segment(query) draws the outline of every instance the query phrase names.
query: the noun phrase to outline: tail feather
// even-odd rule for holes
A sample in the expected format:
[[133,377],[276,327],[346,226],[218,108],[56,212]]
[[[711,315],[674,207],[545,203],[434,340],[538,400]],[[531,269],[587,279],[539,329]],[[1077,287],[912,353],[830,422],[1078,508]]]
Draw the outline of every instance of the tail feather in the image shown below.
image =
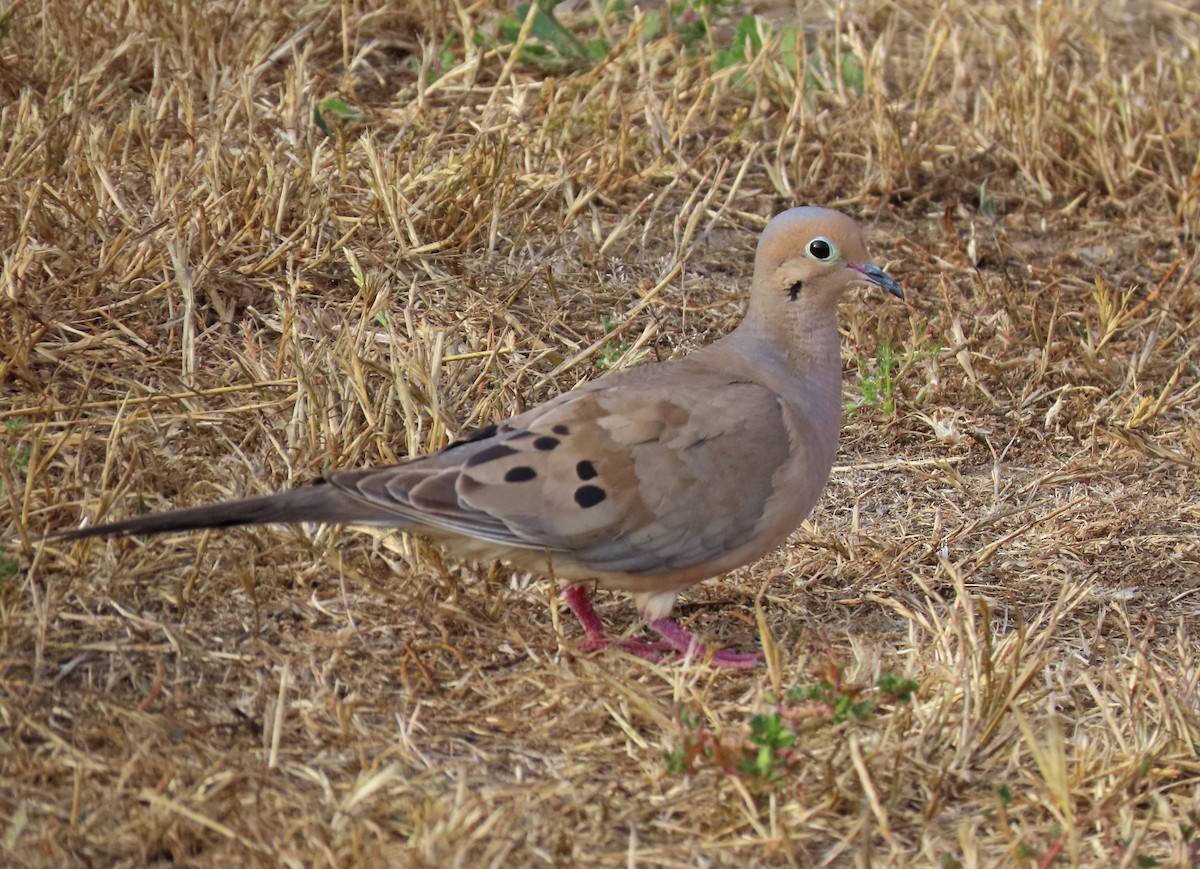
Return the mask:
[[337,522],[367,524],[386,524],[400,526],[407,524],[399,517],[351,496],[331,485],[317,484],[279,493],[145,515],[103,524],[53,532],[50,539],[73,540],[97,536],[149,535],[167,532],[248,525],[295,522]]

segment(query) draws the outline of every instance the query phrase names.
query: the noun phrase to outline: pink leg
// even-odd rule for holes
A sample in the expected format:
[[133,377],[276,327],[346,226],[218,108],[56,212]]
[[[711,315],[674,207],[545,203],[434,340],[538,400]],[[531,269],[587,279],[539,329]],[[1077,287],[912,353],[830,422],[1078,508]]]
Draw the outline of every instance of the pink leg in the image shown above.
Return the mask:
[[[583,628],[587,639],[579,645],[580,651],[591,652],[608,647],[612,642],[607,633],[601,620],[592,603],[586,586],[577,585],[567,588],[563,593],[563,597]],[[675,645],[668,643],[651,644],[634,640],[627,640],[619,644],[621,648],[639,657],[657,661],[661,652],[674,649]]]
[[585,651],[591,651],[606,647],[610,642],[602,622],[591,601],[587,588],[581,585],[575,585],[567,588],[563,593],[563,598],[582,626],[587,637],[587,641],[580,648]]
[[[675,649],[686,656],[690,650],[695,660],[704,661],[708,655],[707,648],[694,636],[668,616],[650,621],[649,626],[660,635]],[[710,664],[714,667],[748,669],[756,667],[763,659],[762,653],[744,653],[728,648],[719,650],[712,654]]]

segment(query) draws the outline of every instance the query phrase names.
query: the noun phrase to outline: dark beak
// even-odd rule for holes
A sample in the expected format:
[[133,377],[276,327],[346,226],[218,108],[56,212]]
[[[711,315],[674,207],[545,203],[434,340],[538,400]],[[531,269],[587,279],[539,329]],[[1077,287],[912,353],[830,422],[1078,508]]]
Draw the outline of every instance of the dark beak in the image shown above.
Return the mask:
[[868,263],[869,264],[849,264],[850,268],[864,276],[867,281],[881,288],[899,299],[904,300],[905,296],[901,285],[876,265]]

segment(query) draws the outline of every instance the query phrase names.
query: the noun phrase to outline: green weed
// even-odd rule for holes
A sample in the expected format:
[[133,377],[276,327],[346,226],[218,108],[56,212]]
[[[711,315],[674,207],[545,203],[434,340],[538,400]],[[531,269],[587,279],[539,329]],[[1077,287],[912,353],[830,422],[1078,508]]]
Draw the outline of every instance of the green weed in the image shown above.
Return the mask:
[[881,712],[883,708],[910,702],[918,686],[916,682],[889,673],[882,676],[873,686],[845,682],[840,667],[830,665],[822,679],[811,685],[789,690],[782,699],[766,711],[753,714],[740,734],[722,736],[706,728],[697,713],[685,708],[679,711],[680,735],[677,746],[665,756],[668,770],[677,774],[694,772],[702,766],[714,767],[727,774],[741,776],[757,789],[785,786],[789,775],[802,760],[796,750],[800,735],[816,728],[850,722],[862,722]]
[[[902,348],[900,344],[890,339],[881,339],[876,356],[873,360],[861,353],[857,359],[858,374],[856,383],[850,391],[858,393],[843,404],[847,414],[852,416],[864,407],[878,408],[885,414],[891,416],[896,412],[897,390],[907,373],[914,365],[938,355],[944,344],[943,340],[930,334],[914,334],[912,341]],[[924,392],[923,387],[912,401],[920,404]]]
[[[605,344],[600,353],[599,361],[602,368],[607,369],[613,368],[627,352],[632,345],[627,341],[614,339]],[[619,323],[606,316],[601,316],[601,324],[605,335],[613,334]],[[643,357],[639,352],[630,363],[635,364]]]
[[328,136],[334,136],[336,130],[341,130],[362,122],[365,118],[364,114],[338,98],[328,98],[317,104],[314,108],[314,122],[317,127]]
[[[604,59],[612,48],[609,41],[600,35],[582,39],[556,19],[554,9],[562,0],[536,0],[535,4],[521,3],[515,9],[515,15],[501,17],[497,26],[496,45],[515,45],[532,7],[533,17],[528,36],[521,48],[520,61],[548,72],[566,72],[588,67]],[[610,3],[605,11],[610,14],[625,13],[625,3]],[[477,34],[476,40],[486,45],[487,37]]]
[[0,588],[5,587],[11,580],[17,576],[20,566],[20,560],[9,555],[7,546],[0,542]]
[[861,353],[858,357],[858,384],[859,398],[845,403],[845,408],[849,414],[855,413],[864,406],[879,407],[887,416],[895,413],[895,390],[900,363],[895,342],[886,339],[879,346],[876,358],[873,362]]
[[[23,471],[27,469],[32,450],[31,444],[23,443],[18,443],[8,447],[5,456],[8,471]],[[29,425],[25,418],[14,418],[5,421],[4,426],[10,442],[14,440],[14,436]],[[0,478],[0,496],[5,492],[4,478]]]
[[[8,447],[5,453],[6,471],[0,479],[0,497],[6,493],[6,480],[15,472],[23,472],[27,470],[32,450],[31,445],[24,443],[18,443]],[[20,563],[18,559],[9,555],[8,547],[0,542],[0,587],[5,586],[19,571]],[[21,417],[5,421],[4,426],[11,442],[14,435],[28,426],[27,421]]]

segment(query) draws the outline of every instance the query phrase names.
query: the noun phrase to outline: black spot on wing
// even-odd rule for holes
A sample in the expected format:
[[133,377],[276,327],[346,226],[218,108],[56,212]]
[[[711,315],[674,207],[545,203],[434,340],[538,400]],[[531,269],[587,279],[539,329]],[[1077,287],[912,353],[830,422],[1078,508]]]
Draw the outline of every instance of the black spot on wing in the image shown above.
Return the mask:
[[579,506],[586,509],[598,505],[606,499],[607,495],[603,489],[594,485],[584,485],[576,489],[574,495],[574,499]]
[[540,436],[533,442],[533,446],[537,449],[543,451],[547,451],[555,449],[561,442],[558,438],[551,436]]
[[517,440],[532,437],[534,433],[527,430],[517,430],[515,426],[508,422],[493,424],[467,433],[447,446],[443,451],[450,450],[469,444],[497,437],[507,440]]
[[584,460],[577,463],[576,468],[576,472],[579,479],[584,481],[592,479],[598,476],[598,472],[593,463],[587,460]]
[[517,450],[504,444],[495,444],[481,450],[468,458],[465,463],[465,467],[472,467],[516,454]]
[[513,483],[527,482],[536,478],[537,474],[536,470],[529,466],[516,466],[507,471],[504,478],[506,482]]
[[557,424],[552,427],[552,431],[556,434],[563,436],[569,435],[570,431],[569,427],[564,424]]
[[464,445],[493,437],[498,433],[498,427],[495,423],[468,433],[462,437],[448,445],[445,449],[450,450]]

